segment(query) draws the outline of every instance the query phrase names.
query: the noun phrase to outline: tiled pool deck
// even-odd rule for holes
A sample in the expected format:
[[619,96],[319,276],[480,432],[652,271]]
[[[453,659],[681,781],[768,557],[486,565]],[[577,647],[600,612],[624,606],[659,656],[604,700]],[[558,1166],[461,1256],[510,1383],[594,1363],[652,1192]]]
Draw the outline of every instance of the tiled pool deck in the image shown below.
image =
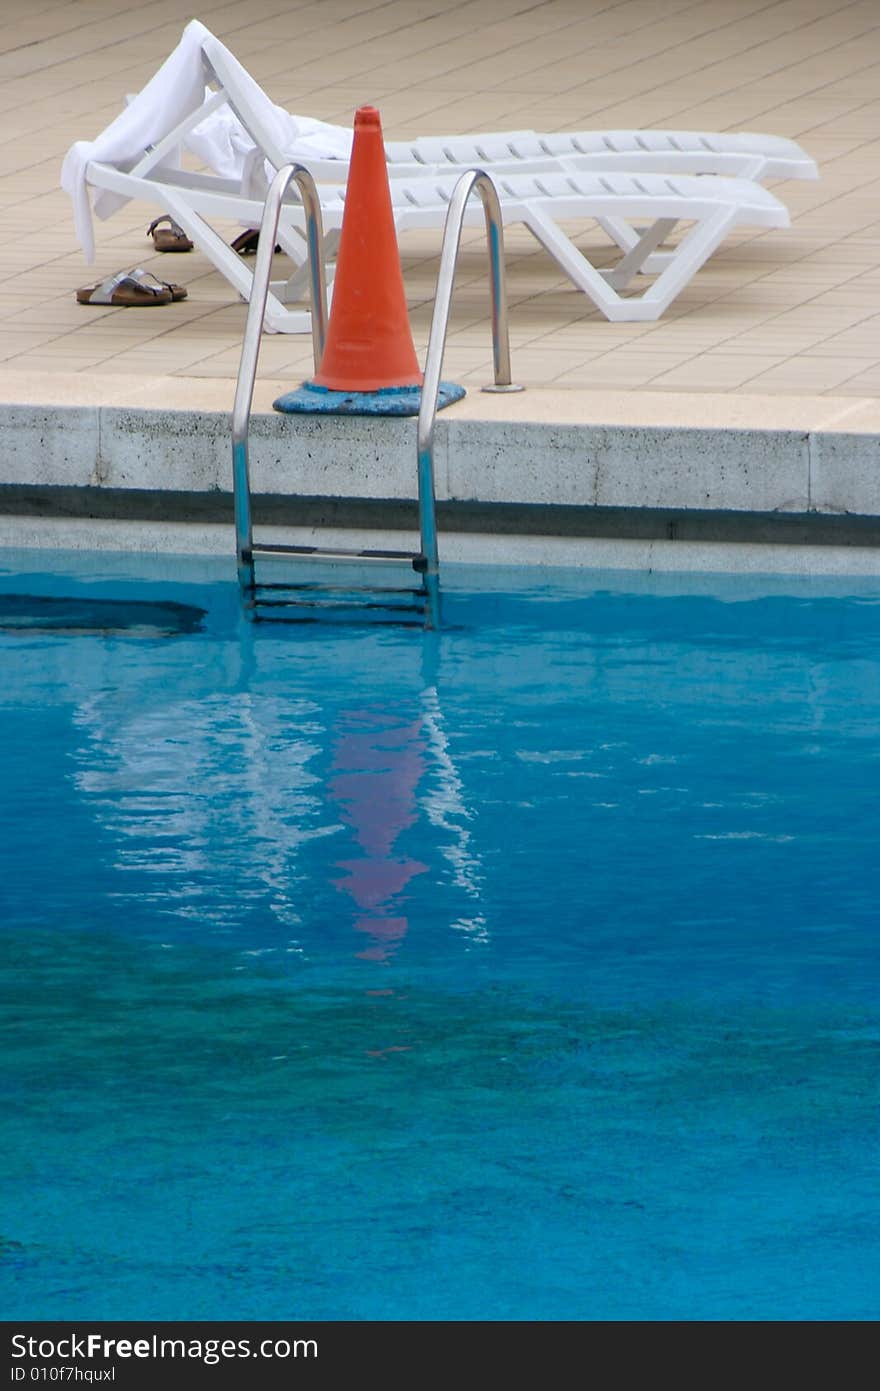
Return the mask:
[[[379,106],[387,137],[478,130],[654,127],[760,131],[796,138],[820,164],[821,180],[774,186],[793,216],[790,230],[734,232],[658,323],[610,324],[566,280],[554,262],[522,228],[507,235],[513,375],[530,390],[502,402],[477,394],[492,372],[482,237],[466,233],[443,373],[470,388],[448,419],[506,418],[559,424],[750,429],[858,434],[865,445],[855,467],[872,475],[880,427],[880,7],[875,0],[407,0],[253,0],[246,6],[204,0],[195,13],[241,58],[275,100],[293,110],[346,124],[364,101]],[[201,255],[158,257],[144,233],[152,211],[134,203],[98,226],[97,264],[87,268],[75,239],[69,203],[59,186],[60,161],[73,139],[96,136],[173,48],[192,13],[191,0],[162,0],[147,8],[128,0],[36,0],[28,7],[2,0],[3,133],[0,173],[5,273],[0,289],[0,401],[64,406],[229,411],[246,309]],[[77,305],[75,288],[137,263],[188,285],[189,299],[150,314]],[[410,233],[401,242],[416,348],[424,352],[439,255],[439,234]],[[309,338],[267,334],[261,354],[257,409],[311,372]]]

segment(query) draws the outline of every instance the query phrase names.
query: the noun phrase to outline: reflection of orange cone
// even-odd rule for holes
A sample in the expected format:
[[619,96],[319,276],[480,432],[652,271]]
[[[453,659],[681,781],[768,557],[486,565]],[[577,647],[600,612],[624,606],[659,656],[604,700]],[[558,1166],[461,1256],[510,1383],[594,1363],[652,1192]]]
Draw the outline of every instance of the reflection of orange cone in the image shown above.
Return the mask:
[[331,311],[324,353],[313,384],[335,391],[368,391],[420,385],[423,379],[416,356],[408,316],[389,187],[379,111],[367,105],[355,113],[354,134]]

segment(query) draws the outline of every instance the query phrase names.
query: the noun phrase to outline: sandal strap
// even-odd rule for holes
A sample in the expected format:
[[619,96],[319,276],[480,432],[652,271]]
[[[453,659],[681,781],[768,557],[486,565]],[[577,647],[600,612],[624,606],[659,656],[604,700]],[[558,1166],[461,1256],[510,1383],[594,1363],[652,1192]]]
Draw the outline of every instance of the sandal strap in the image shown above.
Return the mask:
[[163,214],[152,221],[147,230],[147,235],[152,235],[156,228],[167,223],[171,233],[176,236],[186,236],[184,230],[169,214]]
[[143,268],[139,267],[127,273],[126,278],[137,283],[143,288],[155,294],[159,294],[171,290],[171,284],[162,281],[151,272]]
[[96,304],[112,304],[112,296],[114,292],[129,276],[129,271],[120,271],[94,287],[89,296],[89,303]]

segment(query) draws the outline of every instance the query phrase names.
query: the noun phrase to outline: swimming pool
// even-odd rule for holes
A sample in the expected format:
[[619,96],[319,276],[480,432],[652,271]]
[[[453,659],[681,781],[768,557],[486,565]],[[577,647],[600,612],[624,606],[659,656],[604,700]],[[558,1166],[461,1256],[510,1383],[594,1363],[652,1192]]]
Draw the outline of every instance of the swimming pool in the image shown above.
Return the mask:
[[878,1317],[878,773],[880,769],[880,583],[447,569],[443,634],[322,625],[254,630],[241,623],[229,562],[6,553],[0,566],[4,1075],[0,1296],[7,1318],[90,1319],[873,1319]]

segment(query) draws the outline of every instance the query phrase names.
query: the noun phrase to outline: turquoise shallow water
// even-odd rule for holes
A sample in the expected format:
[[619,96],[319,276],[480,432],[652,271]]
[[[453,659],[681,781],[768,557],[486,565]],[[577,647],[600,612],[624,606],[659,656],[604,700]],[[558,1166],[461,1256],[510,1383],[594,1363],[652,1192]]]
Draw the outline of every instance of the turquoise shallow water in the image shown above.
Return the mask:
[[878,761],[880,757],[880,584],[449,571],[444,634],[322,626],[254,632],[241,625],[227,563],[52,557],[20,554],[0,564],[3,909],[0,938],[4,1097],[1,1118],[0,1304],[7,1318],[875,1319],[878,1314]]

